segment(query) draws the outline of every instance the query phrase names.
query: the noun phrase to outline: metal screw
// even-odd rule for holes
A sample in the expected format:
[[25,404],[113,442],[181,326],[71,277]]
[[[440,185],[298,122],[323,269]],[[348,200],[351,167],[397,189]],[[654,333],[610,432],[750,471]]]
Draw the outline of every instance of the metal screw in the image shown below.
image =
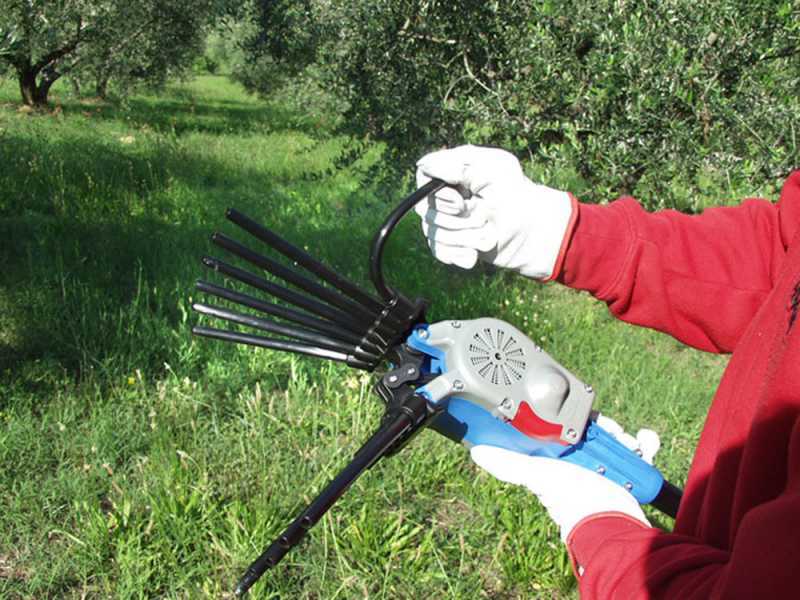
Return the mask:
[[629,491],[631,491],[633,488],[633,484],[630,482],[626,482],[624,485],[625,489]]
[[456,391],[461,391],[464,389],[464,385],[462,381],[460,380],[455,380],[453,383],[452,388]]
[[641,448],[637,448],[636,447],[635,452],[639,457],[642,457],[643,456],[643,452],[642,452]]
[[407,375],[413,375],[417,372],[416,371],[415,367],[409,367],[406,372]]
[[425,329],[418,329],[417,332],[420,338],[425,339],[428,337],[428,331]]
[[576,437],[577,433],[575,429],[569,428],[566,434],[568,436],[566,437],[572,438]]
[[606,469],[605,467],[601,465],[602,466],[597,467],[596,471],[601,475],[604,475],[606,471]]
[[588,392],[590,395],[593,391],[593,389],[591,385],[585,384],[584,387],[587,394]]
[[537,352],[541,352],[543,351],[542,347],[538,346],[535,346],[535,351]]
[[396,375],[390,375],[388,379],[390,383],[393,383],[397,382],[398,378],[398,376]]
[[450,323],[453,328],[459,328],[461,327],[461,323],[458,321],[451,321],[451,323]]
[[509,410],[513,407],[513,403],[511,399],[509,398],[504,398],[501,403],[501,407],[504,409]]

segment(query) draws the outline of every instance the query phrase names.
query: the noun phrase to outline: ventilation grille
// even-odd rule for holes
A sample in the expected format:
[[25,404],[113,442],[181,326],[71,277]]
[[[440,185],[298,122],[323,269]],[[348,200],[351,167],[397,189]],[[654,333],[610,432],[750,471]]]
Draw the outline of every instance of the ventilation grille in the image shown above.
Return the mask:
[[523,349],[518,343],[516,338],[499,328],[485,328],[475,333],[469,346],[469,360],[480,376],[493,384],[509,386],[518,381],[522,378],[527,366]]

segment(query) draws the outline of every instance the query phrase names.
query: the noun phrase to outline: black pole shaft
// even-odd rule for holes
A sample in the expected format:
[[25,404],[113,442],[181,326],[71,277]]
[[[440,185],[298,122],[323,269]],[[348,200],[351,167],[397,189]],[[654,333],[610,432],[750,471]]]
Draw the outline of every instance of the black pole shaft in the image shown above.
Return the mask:
[[361,340],[361,336],[349,330],[324,320],[293,309],[272,303],[266,302],[249,295],[231,290],[202,280],[198,280],[195,287],[200,291],[239,304],[282,319],[296,323],[336,338],[345,340],[357,345]]
[[268,569],[273,567],[295,546],[301,541],[309,529],[313,527],[359,476],[386,453],[413,425],[412,417],[399,411],[392,420],[386,423],[365,442],[345,468],[327,485],[305,509],[284,531],[249,567],[239,581],[235,591],[236,595],[243,595]]
[[682,490],[665,480],[659,493],[654,500],[650,503],[652,506],[668,516],[675,518],[678,512],[679,506],[682,496]]
[[425,197],[437,191],[447,184],[437,178],[432,180],[405,198],[389,215],[373,239],[370,254],[370,277],[376,289],[384,299],[389,300],[397,296],[396,292],[386,284],[382,266],[384,248],[389,235],[403,216]]
[[192,334],[227,341],[317,357],[345,363],[352,367],[367,370],[371,370],[374,366],[345,353],[296,342],[275,339],[201,326],[195,326],[192,330]]
[[234,209],[229,209],[226,213],[226,217],[234,223],[287,257],[329,283],[350,297],[371,309],[380,312],[383,308],[383,304],[349,280],[343,277],[301,249],[293,245],[278,235]]

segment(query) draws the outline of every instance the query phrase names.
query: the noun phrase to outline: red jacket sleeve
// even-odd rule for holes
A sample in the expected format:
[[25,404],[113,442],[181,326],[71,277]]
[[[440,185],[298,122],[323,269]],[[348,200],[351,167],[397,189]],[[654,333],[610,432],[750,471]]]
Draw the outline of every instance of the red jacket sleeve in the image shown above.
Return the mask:
[[706,209],[701,215],[689,216],[670,209],[648,214],[633,198],[623,198],[605,206],[581,204],[558,280],[571,287],[588,291],[607,304],[614,315],[625,321],[663,331],[685,343],[705,351],[730,352],[771,289],[785,251],[784,236],[780,229],[777,206],[765,200],[746,200],[739,206]]
[[582,598],[637,600],[641,598],[696,600],[731,600],[759,598],[785,598],[788,590],[796,589],[795,575],[800,569],[800,555],[797,551],[797,532],[800,528],[800,493],[793,489],[747,513],[740,525],[733,548],[729,551],[716,548],[689,536],[665,533],[645,526],[622,515],[611,514],[591,517],[578,524],[567,541],[573,563],[582,567],[584,573],[578,579]]
[[685,491],[676,533],[665,533],[618,514],[596,514],[577,524],[566,541],[574,563],[584,568],[579,582],[583,598],[644,598],[719,599],[780,598],[796,596],[795,573],[800,572],[797,542],[800,525],[800,425],[796,362],[799,338],[791,336],[787,327],[792,299],[798,294],[800,272],[796,258],[786,261],[787,247],[795,258],[800,237],[800,171],[788,178],[778,205],[754,199],[736,207],[711,209],[696,217],[667,211],[648,215],[633,199],[623,199],[605,207],[582,205],[559,280],[588,291],[607,302],[613,313],[630,322],[657,328],[701,349],[730,352],[763,304],[766,312],[756,317],[754,335],[744,336],[725,373],[730,385],[723,384],[715,398]]

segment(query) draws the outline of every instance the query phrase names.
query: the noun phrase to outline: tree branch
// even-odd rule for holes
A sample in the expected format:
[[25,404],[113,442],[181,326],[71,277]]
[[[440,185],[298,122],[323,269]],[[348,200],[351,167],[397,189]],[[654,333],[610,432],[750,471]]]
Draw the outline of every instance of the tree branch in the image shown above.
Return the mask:
[[33,65],[33,69],[37,72],[41,70],[50,64],[60,59],[74,51],[80,42],[84,28],[82,18],[79,16],[77,24],[77,30],[74,38],[69,41],[66,45],[45,55]]
[[[141,35],[145,30],[156,22],[156,18],[154,17],[149,20],[141,24],[141,26],[124,39],[107,50],[107,53],[109,57],[122,49]],[[78,56],[65,70],[70,70],[80,63],[84,56]]]

